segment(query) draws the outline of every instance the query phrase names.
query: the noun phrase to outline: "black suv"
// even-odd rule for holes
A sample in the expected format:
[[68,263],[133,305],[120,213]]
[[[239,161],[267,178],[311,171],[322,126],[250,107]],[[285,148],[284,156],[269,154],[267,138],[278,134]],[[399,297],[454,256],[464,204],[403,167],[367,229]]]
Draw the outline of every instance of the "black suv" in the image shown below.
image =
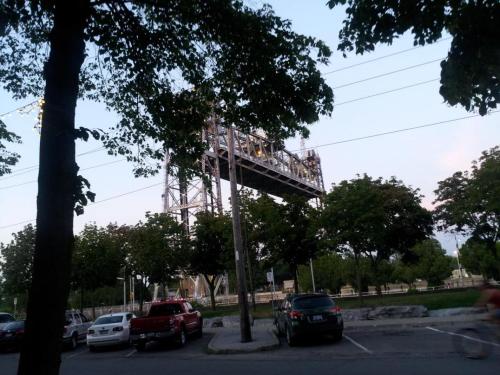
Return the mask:
[[332,335],[335,341],[342,339],[343,325],[343,321],[340,309],[335,303],[333,299],[325,294],[289,294],[284,300],[278,308],[275,315],[275,324],[280,335],[286,335],[287,342],[291,346],[295,345],[298,338],[307,336],[314,337],[325,335]]

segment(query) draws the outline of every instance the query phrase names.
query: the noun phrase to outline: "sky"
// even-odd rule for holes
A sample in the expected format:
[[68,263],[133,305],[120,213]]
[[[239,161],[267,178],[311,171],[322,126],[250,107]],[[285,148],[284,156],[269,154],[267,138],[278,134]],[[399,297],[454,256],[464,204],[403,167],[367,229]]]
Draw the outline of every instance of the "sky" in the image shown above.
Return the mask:
[[[329,65],[319,67],[328,83],[334,90],[336,105],[331,117],[324,117],[310,127],[310,137],[306,142],[306,147],[315,147],[321,156],[325,186],[329,189],[331,185],[364,173],[374,177],[388,178],[395,176],[406,184],[422,190],[424,207],[433,209],[434,192],[438,182],[450,176],[456,171],[470,168],[471,162],[479,157],[482,151],[497,145],[500,139],[500,113],[454,121],[403,132],[348,142],[332,144],[341,141],[461,118],[473,115],[460,107],[449,107],[439,94],[440,65],[438,60],[446,56],[450,41],[445,34],[442,41],[425,47],[413,49],[412,35],[404,35],[390,46],[378,45],[375,52],[361,56],[350,54],[345,58],[336,49],[339,31],[345,13],[342,8],[331,10],[324,5],[326,1],[276,0],[270,2],[278,15],[292,21],[293,29],[297,32],[319,38],[328,44],[334,52]],[[133,178],[132,166],[119,158],[109,156],[103,151],[77,156],[77,162],[83,170],[84,176],[90,181],[98,203],[87,207],[84,215],[75,218],[75,232],[79,232],[90,221],[101,226],[113,221],[119,224],[134,224],[144,217],[145,211],[158,212],[162,210],[162,174],[149,178]],[[36,110],[26,115],[16,113],[4,119],[9,129],[22,137],[23,143],[9,148],[21,154],[22,159],[14,169],[14,174],[0,177],[0,242],[10,242],[12,234],[36,217],[37,171],[39,144],[39,134],[32,128],[36,122]],[[119,119],[115,114],[107,111],[101,104],[81,100],[77,105],[76,125],[104,129],[116,123]],[[34,99],[14,101],[11,94],[0,88],[0,115]],[[455,248],[453,235],[440,233],[436,235],[450,255]],[[77,154],[94,150],[101,145],[93,141],[77,143]],[[285,141],[289,150],[299,150],[299,138]],[[432,82],[382,95],[375,94],[428,81]],[[374,79],[365,79],[420,64],[420,66]],[[408,49],[412,50],[389,57],[384,56]],[[263,3],[258,0],[251,0],[253,7]],[[344,103],[374,94],[371,98]]]

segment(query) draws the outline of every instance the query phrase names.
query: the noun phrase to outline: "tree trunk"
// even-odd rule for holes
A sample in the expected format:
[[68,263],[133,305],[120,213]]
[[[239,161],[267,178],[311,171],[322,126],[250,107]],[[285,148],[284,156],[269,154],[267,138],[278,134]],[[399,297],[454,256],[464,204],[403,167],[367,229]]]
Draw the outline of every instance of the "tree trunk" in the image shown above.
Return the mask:
[[210,297],[211,303],[211,307],[214,312],[216,309],[215,290],[215,279],[214,277],[211,281],[208,276],[209,275],[205,275],[206,274],[203,275],[209,287]]
[[297,295],[299,292],[298,281],[298,277],[297,272],[298,272],[297,268],[299,268],[296,266],[292,266],[292,270],[294,279],[294,291]]
[[40,158],[38,184],[36,231],[32,284],[30,290],[27,311],[26,334],[19,361],[18,375],[54,375],[59,373],[61,344],[69,287],[71,258],[74,241],[73,232],[73,215],[77,170],[75,158],[74,123],[79,81],[79,74],[84,58],[84,29],[89,8],[88,0],[76,0],[72,1],[58,0],[55,4],[53,29],[50,34],[50,56],[44,68],[45,88],[45,106],[40,139]]
[[356,254],[354,255],[356,267],[356,278],[358,291],[358,295],[360,304],[360,306],[363,306],[363,298],[362,291],[361,274],[360,270],[359,253],[357,256]]
[[84,290],[82,287],[80,290],[80,312],[83,313],[84,301]]

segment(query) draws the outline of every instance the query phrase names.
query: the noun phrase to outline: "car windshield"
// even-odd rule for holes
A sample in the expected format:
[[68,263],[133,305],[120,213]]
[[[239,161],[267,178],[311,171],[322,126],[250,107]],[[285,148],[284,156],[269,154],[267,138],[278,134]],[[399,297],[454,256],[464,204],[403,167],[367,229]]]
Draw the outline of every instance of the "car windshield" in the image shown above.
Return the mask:
[[156,305],[151,307],[149,314],[151,316],[161,316],[172,315],[181,313],[181,309],[180,305],[176,304],[163,304],[161,305]]
[[332,299],[326,296],[321,296],[317,297],[307,297],[295,299],[293,303],[294,308],[301,309],[310,309],[326,307],[333,307],[334,303]]
[[24,328],[24,321],[16,321],[8,324],[4,327],[5,330],[9,330],[16,329]]
[[9,322],[13,320],[13,317],[11,315],[7,314],[0,314],[0,323],[4,323]]
[[94,324],[97,325],[106,324],[121,323],[123,319],[123,316],[121,315],[117,315],[115,316],[109,316],[101,317],[96,320]]

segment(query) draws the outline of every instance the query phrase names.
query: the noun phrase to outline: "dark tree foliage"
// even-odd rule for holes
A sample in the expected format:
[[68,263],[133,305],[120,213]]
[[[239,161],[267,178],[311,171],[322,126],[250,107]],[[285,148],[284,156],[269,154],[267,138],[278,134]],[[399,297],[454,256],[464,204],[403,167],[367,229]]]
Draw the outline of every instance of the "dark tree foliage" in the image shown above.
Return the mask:
[[6,145],[2,142],[13,143],[20,143],[20,137],[14,133],[7,130],[5,123],[0,119],[0,176],[11,172],[11,166],[15,165],[19,159],[20,155],[16,153],[7,150]]
[[263,195],[248,205],[250,214],[257,225],[256,230],[260,235],[258,239],[261,245],[261,250],[267,262],[271,264],[282,263],[287,265],[294,280],[295,292],[299,291],[297,272],[299,266],[308,263],[316,254],[319,248],[316,221],[318,211],[309,204],[307,198],[291,195],[284,198],[283,204],[279,204],[267,195]]
[[495,247],[489,246],[483,242],[478,241],[471,238],[460,248],[460,252],[459,254],[461,263],[465,270],[471,273],[483,275],[482,276],[486,279],[492,278],[496,280],[500,279],[500,242],[496,243]]
[[384,276],[379,267],[382,262],[388,260],[395,254],[400,254],[405,258],[411,257],[410,247],[427,238],[432,232],[432,217],[430,212],[420,206],[421,200],[418,190],[406,186],[394,178],[384,181],[380,178],[374,179],[365,175],[349,181],[342,181],[337,185],[333,185],[332,190],[325,197],[323,210],[321,214],[321,225],[323,229],[324,239],[331,249],[350,255],[358,262],[362,256],[368,257],[372,265],[377,291],[381,293],[381,286],[384,282]]
[[464,248],[466,268],[471,272],[477,272],[487,277],[500,278],[500,254],[498,250],[500,239],[500,147],[497,146],[489,150],[483,152],[479,160],[473,162],[470,171],[456,172],[450,177],[438,183],[438,188],[435,192],[437,197],[435,202],[437,206],[434,213],[439,229],[444,230],[459,232],[470,237]]
[[118,227],[110,224],[106,228],[98,227],[93,224],[85,226],[81,233],[75,238],[75,248],[72,259],[72,287],[80,291],[80,308],[83,308],[84,296],[85,291],[89,292],[105,286],[112,286],[116,285],[117,279],[124,265],[125,257],[124,243],[120,235],[120,231]]
[[2,288],[5,293],[11,296],[21,295],[26,297],[31,284],[32,274],[33,257],[35,242],[35,229],[30,223],[20,231],[13,234],[13,238],[9,244],[0,243],[0,270],[2,282]]
[[[132,228],[128,237],[127,245],[128,257],[128,266],[133,274],[141,276],[141,284],[150,283],[155,283],[166,285],[177,278],[179,269],[186,260],[186,254],[188,250],[188,244],[183,226],[170,216],[166,214],[148,213],[146,215],[146,222],[140,222]],[[144,294],[139,295],[140,310],[142,313],[144,298]],[[141,288],[138,293],[142,293]]]
[[441,62],[441,84],[440,93],[448,104],[453,106],[459,104],[469,111],[478,110],[481,115],[496,107],[500,100],[500,16],[500,2],[496,0],[473,0],[469,1],[449,0],[422,0],[418,1],[404,0],[328,0],[330,9],[338,5],[347,5],[344,25],[339,34],[340,42],[338,49],[345,52],[354,50],[358,54],[373,51],[378,43],[392,44],[393,40],[408,31],[414,35],[414,45],[423,45],[435,42],[442,37],[445,32],[452,36],[451,46],[446,59]]
[[[208,117],[214,115],[245,130],[260,127],[276,138],[284,138],[298,132],[308,134],[303,123],[313,123],[322,114],[330,114],[333,106],[333,94],[320,75],[316,63],[326,63],[331,52],[322,42],[293,32],[289,21],[282,20],[267,6],[255,11],[237,0],[170,1],[164,0],[1,0],[0,5],[0,84],[18,99],[30,96],[45,97],[41,134],[37,210],[37,230],[32,287],[29,300],[25,343],[21,352],[19,374],[58,374],[60,361],[60,342],[69,287],[71,256],[73,245],[73,210],[80,214],[88,200],[94,199],[89,182],[79,175],[75,155],[75,138],[87,139],[91,136],[102,140],[111,154],[122,154],[135,163],[135,175],[148,175],[158,171],[166,151],[171,152],[171,160],[191,167],[203,150],[200,131]],[[78,98],[100,101],[120,116],[120,121],[109,129],[74,128],[75,110]],[[53,293],[45,295],[50,287]]]
[[192,231],[193,237],[191,244],[191,251],[187,260],[189,263],[188,269],[195,274],[202,274],[209,286],[212,310],[216,309],[215,293],[216,281],[216,277],[224,273],[231,266],[234,255],[233,250],[232,227],[231,218],[226,215],[214,215],[207,212],[203,212],[198,214]]
[[438,204],[435,210],[435,216],[439,229],[444,229],[457,231],[470,236],[477,241],[483,241],[493,248],[495,243],[499,240],[500,228],[500,147],[496,146],[490,150],[484,151],[478,161],[472,163],[471,171],[457,172],[450,177],[438,183],[438,188],[435,192],[437,197],[434,203]]

